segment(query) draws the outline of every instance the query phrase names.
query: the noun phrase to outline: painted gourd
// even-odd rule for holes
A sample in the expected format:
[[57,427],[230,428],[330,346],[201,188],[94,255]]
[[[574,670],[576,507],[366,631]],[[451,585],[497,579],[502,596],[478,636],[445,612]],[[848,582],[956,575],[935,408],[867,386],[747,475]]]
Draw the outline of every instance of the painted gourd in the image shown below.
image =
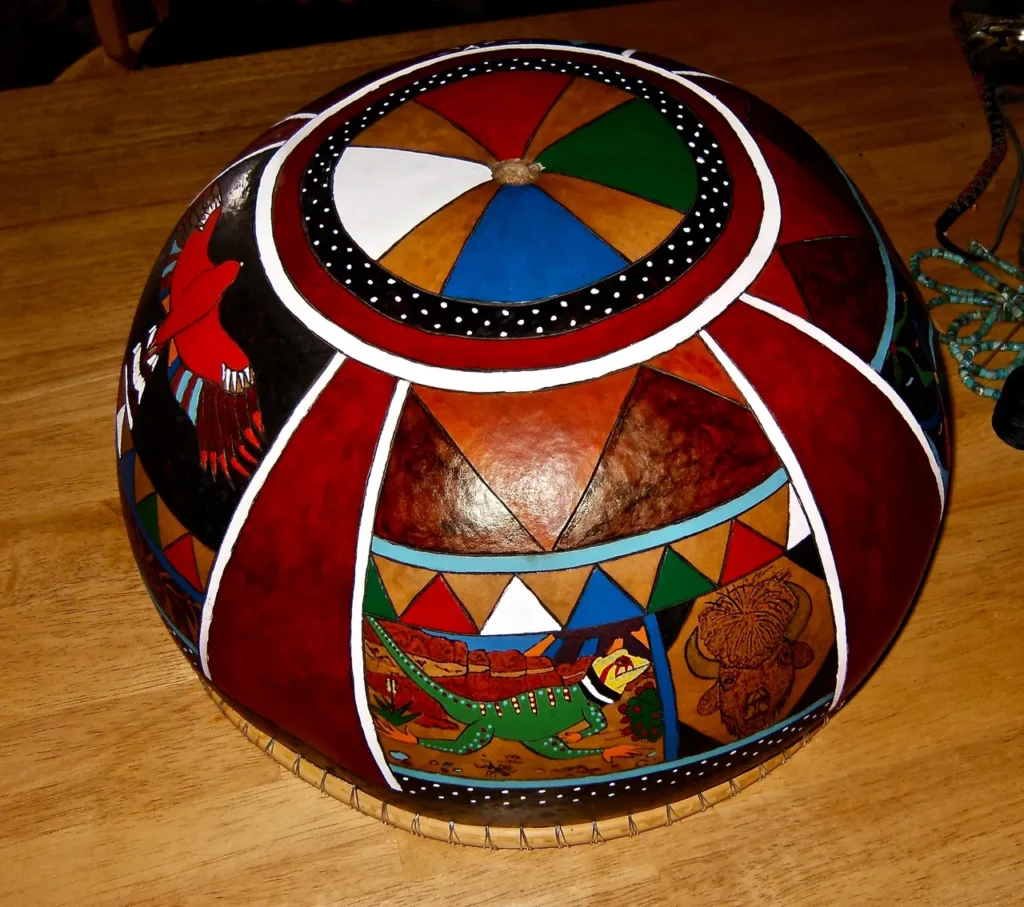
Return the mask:
[[659,807],[746,773],[815,729],[863,680],[895,634],[920,583],[940,525],[949,459],[946,402],[930,329],[911,281],[861,196],[827,152],[777,111],[728,83],[645,53],[572,44],[505,43],[442,52],[361,78],[271,127],[208,185],[175,227],[143,292],[123,363],[116,423],[118,471],[126,525],[144,581],[167,627],[196,668],[245,719],[360,790],[414,813],[491,827],[582,822]]

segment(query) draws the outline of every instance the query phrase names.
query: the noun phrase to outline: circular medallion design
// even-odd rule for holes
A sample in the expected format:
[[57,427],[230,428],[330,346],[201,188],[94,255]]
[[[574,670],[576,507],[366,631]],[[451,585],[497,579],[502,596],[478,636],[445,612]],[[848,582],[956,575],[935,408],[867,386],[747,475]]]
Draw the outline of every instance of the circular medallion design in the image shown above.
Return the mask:
[[621,312],[651,297],[691,267],[720,235],[729,213],[732,184],[715,135],[679,100],[642,79],[596,63],[509,58],[479,66],[467,62],[397,88],[353,117],[323,139],[301,181],[303,222],[317,260],[340,283],[377,311],[423,330],[458,336],[500,338],[563,334]]
[[338,350],[397,377],[435,387],[475,392],[528,390],[574,383],[635,364],[677,345],[734,301],[761,269],[778,232],[779,208],[774,182],[756,144],[735,115],[707,90],[653,64],[594,49],[543,45],[508,45],[459,51],[401,69],[358,89],[317,115],[275,154],[262,177],[257,206],[257,243],[271,283],[294,315]]

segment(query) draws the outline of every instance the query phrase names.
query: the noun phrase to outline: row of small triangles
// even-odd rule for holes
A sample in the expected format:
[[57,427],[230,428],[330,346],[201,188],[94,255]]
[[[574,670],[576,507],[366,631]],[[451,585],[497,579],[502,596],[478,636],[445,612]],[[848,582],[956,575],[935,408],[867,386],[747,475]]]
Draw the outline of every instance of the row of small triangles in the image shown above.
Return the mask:
[[525,574],[442,574],[397,563],[376,555],[371,561],[367,579],[366,610],[373,615],[458,635],[516,635],[550,633],[615,623],[673,607],[699,597],[764,567],[789,550],[814,540],[797,496],[788,484],[741,517],[675,543],[602,563],[568,570]]
[[730,523],[723,523],[697,535],[691,536],[671,544],[671,549],[689,563],[702,574],[717,583],[721,573],[730,537]]
[[205,590],[215,553],[186,531],[166,507],[162,500],[154,493],[138,503],[136,509],[142,523],[153,544],[161,548],[168,561],[194,588],[200,591]]
[[788,483],[761,503],[744,513],[738,518],[741,523],[771,542],[788,549],[796,546],[811,534],[811,529],[798,495],[792,485]]
[[151,543],[162,551],[167,560],[194,589],[201,591],[205,589],[214,558],[216,553],[197,540],[173,514],[161,497],[157,495],[136,454],[134,469],[135,510]]
[[[404,623],[459,635],[514,635],[555,632],[561,628],[561,624],[543,605],[535,593],[518,576],[493,574],[471,575],[441,575],[402,566],[380,557],[371,560],[368,570],[364,607],[368,613],[387,619],[399,619]],[[380,572],[390,576],[397,597],[389,596]],[[410,592],[424,573],[430,577],[419,590]],[[471,602],[468,608],[462,601]]]

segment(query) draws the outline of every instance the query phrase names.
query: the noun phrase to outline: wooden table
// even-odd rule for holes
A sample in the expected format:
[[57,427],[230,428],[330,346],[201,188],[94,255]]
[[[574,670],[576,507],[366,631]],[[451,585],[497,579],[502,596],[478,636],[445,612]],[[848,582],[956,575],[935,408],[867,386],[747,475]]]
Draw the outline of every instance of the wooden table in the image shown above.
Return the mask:
[[[264,126],[339,83],[372,68],[437,47],[507,36],[577,37],[665,53],[738,82],[785,111],[819,138],[861,186],[903,254],[933,243],[931,222],[969,177],[987,149],[987,132],[942,2],[748,3],[663,3],[373,39],[0,94],[0,722],[0,900],[5,904],[397,904],[892,903],[1018,903],[1024,874],[1024,670],[1024,554],[1019,491],[1024,455],[1001,444],[989,430],[990,405],[954,386],[957,466],[943,539],[920,601],[882,668],[807,750],[768,780],[704,814],[638,838],[568,851],[486,852],[427,842],[375,823],[299,782],[247,744],[219,713],[171,642],[134,569],[117,505],[112,426],[118,364],[137,297],[162,241],[193,194]],[[1003,199],[995,189],[961,232],[987,237]]]

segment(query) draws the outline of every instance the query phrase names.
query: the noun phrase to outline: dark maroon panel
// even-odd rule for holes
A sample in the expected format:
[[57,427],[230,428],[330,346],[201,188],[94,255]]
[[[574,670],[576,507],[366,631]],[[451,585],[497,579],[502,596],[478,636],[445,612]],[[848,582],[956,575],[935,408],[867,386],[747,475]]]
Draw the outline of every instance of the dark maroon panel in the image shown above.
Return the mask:
[[812,322],[869,363],[878,349],[884,330],[888,306],[888,290],[883,262],[877,242],[869,237],[834,237],[780,246],[779,252],[791,273],[807,307]]
[[860,236],[873,238],[870,225],[859,209],[850,206],[844,198],[837,195],[808,168],[803,160],[791,158],[767,140],[759,139],[758,145],[770,169],[779,193],[781,209],[781,223],[778,241],[780,245],[832,236]]
[[749,99],[748,127],[750,131],[768,140],[794,159],[819,180],[828,186],[836,198],[843,200],[851,210],[858,210],[856,199],[842,172],[827,150],[823,147],[799,125],[772,106],[752,95],[748,95]]
[[275,464],[250,511],[221,581],[209,637],[209,664],[213,682],[233,698],[313,746],[361,778],[384,782],[367,746],[356,711],[350,655],[350,633],[356,538],[367,477],[396,380],[352,360],[347,359],[308,412]]
[[774,415],[804,471],[826,526],[844,597],[849,650],[846,696],[861,682],[896,633],[923,577],[937,534],[941,513],[940,499],[930,459],[905,420],[879,389],[831,351],[791,326],[739,302],[711,324],[710,333],[745,374]]

